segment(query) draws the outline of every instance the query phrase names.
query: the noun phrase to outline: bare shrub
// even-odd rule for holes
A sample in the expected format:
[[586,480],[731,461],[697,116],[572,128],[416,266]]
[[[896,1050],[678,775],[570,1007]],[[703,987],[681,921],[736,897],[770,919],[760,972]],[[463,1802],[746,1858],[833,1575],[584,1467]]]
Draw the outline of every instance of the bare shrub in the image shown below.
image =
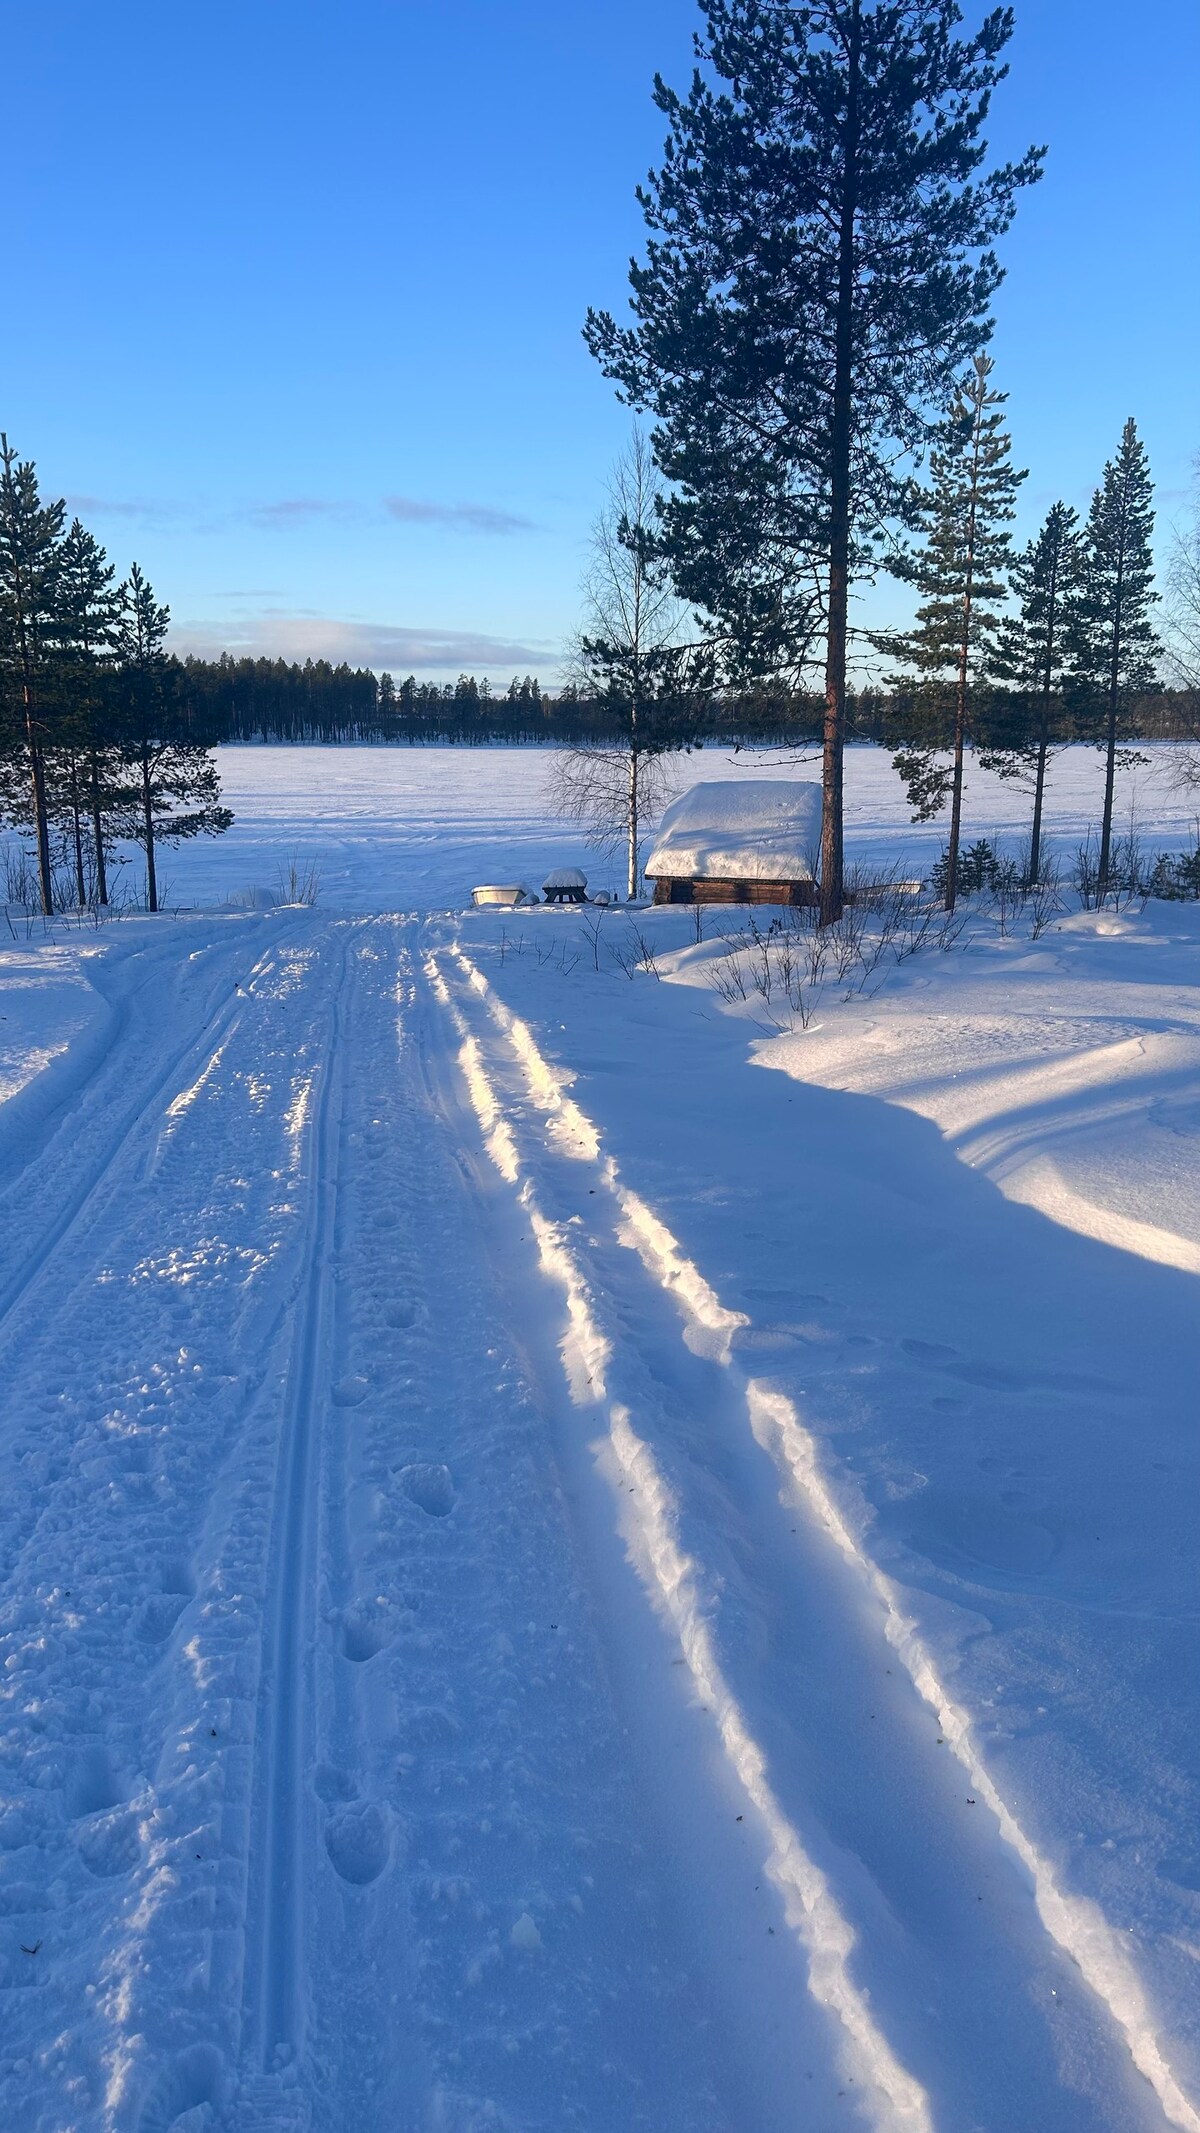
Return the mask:
[[296,852],[285,856],[277,868],[276,881],[280,901],[287,905],[314,906],[318,899],[321,878],[319,867],[315,861]]
[[582,922],[583,933],[591,949],[594,969],[598,972],[600,968],[600,950],[603,915],[601,909],[591,909],[585,915]]

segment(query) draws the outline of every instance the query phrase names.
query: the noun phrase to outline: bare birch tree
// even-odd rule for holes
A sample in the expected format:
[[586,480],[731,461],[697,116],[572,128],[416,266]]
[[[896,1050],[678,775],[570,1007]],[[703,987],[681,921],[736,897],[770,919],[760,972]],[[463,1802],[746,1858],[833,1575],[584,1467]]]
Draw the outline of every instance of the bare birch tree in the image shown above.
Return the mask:
[[1175,526],[1167,564],[1166,621],[1166,648],[1173,679],[1184,693],[1183,716],[1190,744],[1179,753],[1176,772],[1177,781],[1189,789],[1200,789],[1200,462],[1198,458],[1189,522]]
[[581,692],[599,700],[613,729],[613,739],[573,744],[556,754],[550,781],[552,799],[559,812],[581,823],[591,846],[612,856],[624,853],[627,896],[636,898],[641,886],[641,848],[644,835],[656,819],[671,784],[665,758],[697,740],[707,695],[708,654],[685,640],[687,613],[677,598],[657,544],[658,493],[651,447],[636,426],[610,477],[607,499],[593,531],[588,567],[583,582],[584,621],[571,661],[572,677]]

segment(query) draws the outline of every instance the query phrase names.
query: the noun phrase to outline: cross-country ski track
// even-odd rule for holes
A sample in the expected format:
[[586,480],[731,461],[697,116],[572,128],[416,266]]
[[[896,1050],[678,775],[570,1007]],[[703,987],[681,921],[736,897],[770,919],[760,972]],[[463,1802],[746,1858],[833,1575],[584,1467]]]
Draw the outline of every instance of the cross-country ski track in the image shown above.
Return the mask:
[[1001,1794],[970,1723],[855,1533],[793,1401],[743,1365],[753,1327],[716,1292],[446,922],[294,912],[151,928],[120,963],[96,1034],[11,1106],[0,1255],[5,1464],[0,1892],[0,2121],[38,2133],[491,2133],[793,2133],[1117,2133],[1200,2127],[1121,1936],[1093,1901],[1069,1893]]

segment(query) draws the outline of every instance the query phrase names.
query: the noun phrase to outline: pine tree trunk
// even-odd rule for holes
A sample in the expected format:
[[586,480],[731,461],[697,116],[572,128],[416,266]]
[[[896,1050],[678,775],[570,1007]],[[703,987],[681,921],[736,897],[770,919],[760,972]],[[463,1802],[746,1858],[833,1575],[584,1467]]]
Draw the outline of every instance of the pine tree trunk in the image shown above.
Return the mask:
[[77,905],[81,909],[87,904],[87,895],[83,851],[82,826],[77,757],[72,751],[70,762],[70,784],[74,851],[76,870]]
[[1040,875],[1040,852],[1044,797],[1048,752],[1047,723],[1045,717],[1039,742],[1035,778],[1034,803],[1031,831],[1028,873],[1026,886],[1030,888],[1037,886]]
[[147,908],[152,913],[159,911],[155,859],[152,796],[148,755],[143,748],[142,759],[142,796],[147,875]]
[[36,737],[31,698],[27,688],[26,693],[26,736],[38,859],[39,883],[43,914],[49,917],[53,912],[53,886],[45,789],[44,763]]
[[1114,695],[1110,695],[1107,724],[1106,765],[1105,785],[1097,881],[1097,906],[1104,904],[1108,892],[1111,862],[1112,821],[1114,808],[1116,733],[1116,704]]
[[[30,634],[21,566],[18,561],[14,566],[9,587],[21,676],[22,702],[43,915],[53,915],[53,886],[43,759],[37,731],[35,687],[35,648]],[[10,493],[12,460],[6,435],[0,432],[0,451],[3,455],[6,499]]]
[[1040,873],[1041,830],[1049,745],[1050,711],[1055,663],[1058,584],[1058,562],[1056,557],[1052,566],[1047,605],[1045,657],[1041,694],[1041,712],[1028,871],[1026,886],[1032,888],[1038,884]]
[[845,159],[839,231],[838,289],[835,325],[835,367],[831,433],[829,571],[823,743],[820,925],[836,924],[843,914],[844,899],[843,789],[850,534],[855,224],[858,204],[860,3],[853,0],[848,54]]
[[102,814],[97,757],[94,750],[90,752],[89,771],[89,785],[90,807],[93,832],[96,891],[96,902],[102,907],[107,906],[108,900]]
[[1121,627],[1123,596],[1123,557],[1118,566],[1110,660],[1107,720],[1105,789],[1097,880],[1097,907],[1101,907],[1107,898],[1111,865],[1112,822],[1114,806],[1115,772],[1121,643]]
[[1111,865],[1112,822],[1114,809],[1117,712],[1117,689],[1114,681],[1110,685],[1107,719],[1105,784],[1097,881],[1097,906],[1103,905],[1107,897]]
[[968,676],[970,601],[969,595],[965,604],[964,633],[956,689],[955,726],[951,816],[947,854],[947,882],[945,903],[946,913],[953,913],[956,904],[958,859],[960,847]]

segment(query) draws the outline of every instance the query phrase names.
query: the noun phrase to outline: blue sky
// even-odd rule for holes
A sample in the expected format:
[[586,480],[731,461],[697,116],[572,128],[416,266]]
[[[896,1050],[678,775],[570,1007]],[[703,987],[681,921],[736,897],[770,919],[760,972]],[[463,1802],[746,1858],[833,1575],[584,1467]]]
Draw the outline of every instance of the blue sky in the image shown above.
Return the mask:
[[[69,496],[123,570],[135,555],[173,611],[179,645],[346,657],[424,674],[555,672],[557,649],[574,624],[587,532],[629,420],[584,351],[579,328],[589,302],[619,308],[641,225],[632,190],[661,147],[662,121],[649,99],[653,70],[685,80],[696,12],[689,0],[441,0],[213,0],[188,8],[143,0],[25,0],[6,19],[7,322],[1,355],[0,422],[53,491]],[[1200,436],[1200,148],[1195,113],[1200,17],[1194,0],[1155,0],[1140,14],[1107,0],[1018,0],[1011,78],[998,97],[991,136],[998,153],[1049,142],[1047,178],[1025,201],[1008,244],[994,351],[1009,403],[1030,523],[1060,494],[1083,508],[1130,412],[1148,441],[1163,522],[1181,510]]]

